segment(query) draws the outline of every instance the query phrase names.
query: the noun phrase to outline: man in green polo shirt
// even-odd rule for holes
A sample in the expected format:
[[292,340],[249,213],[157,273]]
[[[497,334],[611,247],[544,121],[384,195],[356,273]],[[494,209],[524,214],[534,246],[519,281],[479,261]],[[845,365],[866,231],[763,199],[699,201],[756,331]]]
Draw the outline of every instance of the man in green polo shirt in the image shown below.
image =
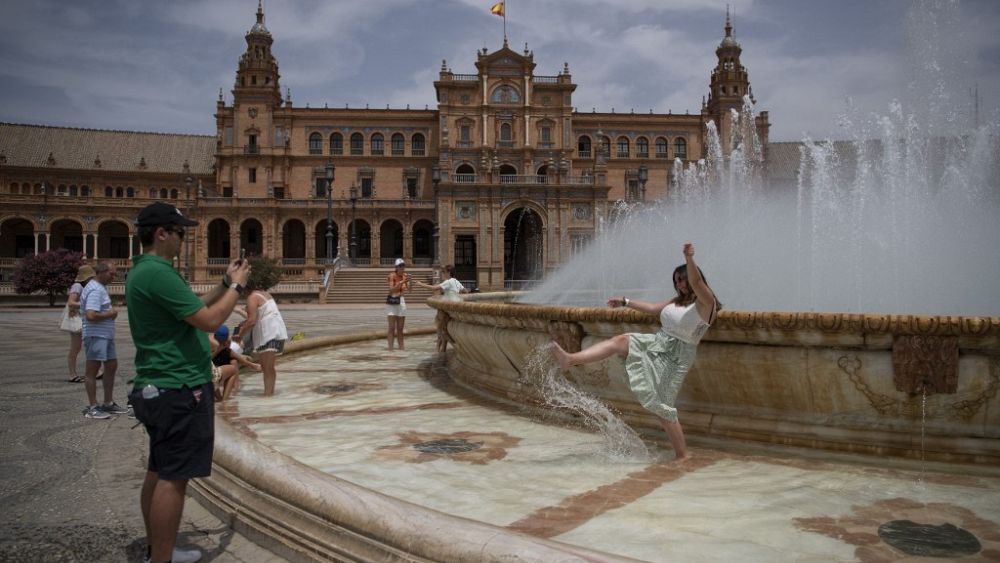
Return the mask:
[[201,551],[174,548],[183,508],[188,479],[210,475],[214,442],[214,397],[211,380],[211,359],[207,333],[214,332],[230,315],[248,278],[250,268],[246,261],[236,260],[229,265],[222,284],[199,298],[171,266],[182,247],[186,227],[198,225],[197,221],[185,217],[172,205],[158,201],[142,209],[137,218],[138,232],[144,253],[136,257],[126,283],[126,298],[129,325],[135,347],[135,386],[130,395],[136,418],[144,424],[150,439],[148,467],[141,494],[141,507],[147,533],[148,547],[145,561],[187,563],[201,559]]

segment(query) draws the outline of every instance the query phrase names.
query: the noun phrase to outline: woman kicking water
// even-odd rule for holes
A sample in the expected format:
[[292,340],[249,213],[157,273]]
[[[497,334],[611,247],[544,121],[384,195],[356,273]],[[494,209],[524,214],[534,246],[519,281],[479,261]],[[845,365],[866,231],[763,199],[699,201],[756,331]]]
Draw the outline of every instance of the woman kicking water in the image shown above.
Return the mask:
[[625,358],[625,370],[629,385],[641,404],[656,415],[667,434],[678,460],[685,460],[689,458],[683,433],[674,404],[681,385],[694,360],[698,343],[712,322],[721,306],[694,260],[694,244],[685,243],[683,247],[685,262],[674,270],[672,282],[677,295],[666,302],[654,303],[618,297],[607,300],[610,307],[625,307],[660,316],[661,330],[655,334],[639,333],[627,333],[616,336],[575,353],[568,353],[553,341],[551,348],[554,358],[563,370],[575,365],[599,361],[615,355]]

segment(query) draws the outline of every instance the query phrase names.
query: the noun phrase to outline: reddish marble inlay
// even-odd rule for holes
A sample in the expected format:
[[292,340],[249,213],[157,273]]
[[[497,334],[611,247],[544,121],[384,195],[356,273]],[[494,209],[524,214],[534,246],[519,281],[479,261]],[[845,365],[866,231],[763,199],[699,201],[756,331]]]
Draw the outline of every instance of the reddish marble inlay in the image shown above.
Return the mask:
[[663,484],[677,479],[690,472],[698,470],[713,464],[718,460],[715,456],[703,455],[699,455],[682,463],[672,462],[655,464],[633,473],[618,481],[565,499],[557,505],[542,508],[523,518],[506,526],[506,528],[540,537],[551,538],[575,529],[603,513],[623,507],[654,491]]

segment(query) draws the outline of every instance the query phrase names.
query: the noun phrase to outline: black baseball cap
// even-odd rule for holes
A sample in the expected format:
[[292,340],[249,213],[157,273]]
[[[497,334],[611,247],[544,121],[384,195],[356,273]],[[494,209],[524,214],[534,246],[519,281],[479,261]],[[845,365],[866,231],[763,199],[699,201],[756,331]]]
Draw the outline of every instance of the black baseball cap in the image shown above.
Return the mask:
[[142,209],[139,213],[136,222],[137,226],[142,227],[151,227],[171,225],[190,226],[194,226],[198,225],[198,221],[183,216],[180,211],[174,206],[164,202],[155,202]]

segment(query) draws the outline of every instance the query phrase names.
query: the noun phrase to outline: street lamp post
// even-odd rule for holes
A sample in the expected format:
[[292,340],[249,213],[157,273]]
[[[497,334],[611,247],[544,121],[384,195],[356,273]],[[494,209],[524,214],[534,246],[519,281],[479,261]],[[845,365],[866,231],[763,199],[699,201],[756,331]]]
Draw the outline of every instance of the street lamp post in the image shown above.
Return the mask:
[[335,167],[332,158],[327,163],[325,167],[325,177],[327,185],[328,204],[327,209],[326,248],[326,266],[329,266],[333,260],[333,230],[332,207],[332,184],[335,174]]
[[356,204],[358,197],[358,189],[356,185],[352,184],[349,190],[352,210],[352,218],[350,226],[350,244],[349,252],[352,263],[356,260],[357,254],[356,227]]
[[440,256],[439,239],[440,235],[438,186],[441,180],[441,168],[436,162],[432,167],[432,180],[434,191],[434,224],[432,237],[433,255],[433,265],[436,267],[440,265]]
[[645,202],[645,189],[646,183],[648,179],[648,168],[645,164],[639,165],[638,173],[638,177],[640,185],[640,201]]
[[[191,241],[193,237],[187,236],[185,242],[185,279],[190,285],[191,281],[190,253]],[[190,197],[193,180],[191,176],[187,176],[185,179],[186,191],[186,213],[187,217],[191,217],[191,202]]]

